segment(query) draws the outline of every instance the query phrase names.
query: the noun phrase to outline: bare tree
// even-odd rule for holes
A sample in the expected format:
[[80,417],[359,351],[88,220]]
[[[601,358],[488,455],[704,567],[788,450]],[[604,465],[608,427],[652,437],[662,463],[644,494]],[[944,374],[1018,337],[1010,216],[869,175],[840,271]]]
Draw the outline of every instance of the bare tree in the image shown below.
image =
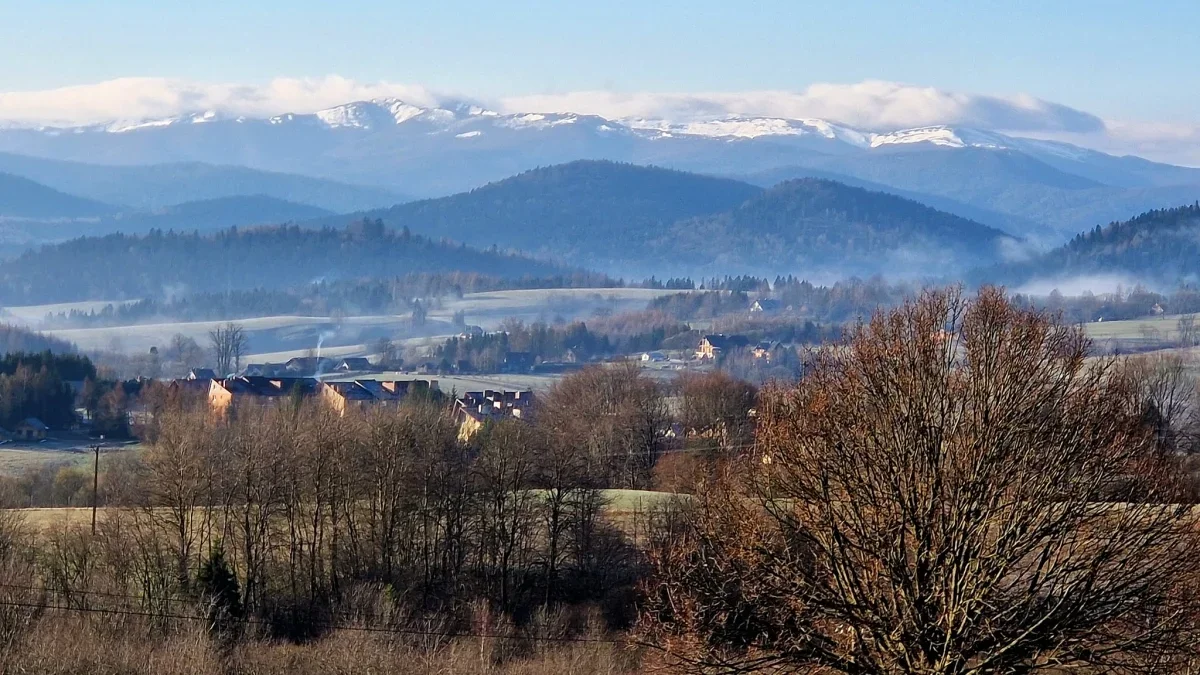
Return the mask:
[[[662,394],[655,383],[642,375],[636,364],[624,363],[619,365],[589,367],[562,379],[544,398],[544,403],[539,409],[539,420],[557,433],[561,442],[568,443],[589,462],[588,474],[597,475],[607,472],[607,486],[643,487],[661,449],[667,414]],[[588,414],[580,414],[581,401],[587,410]]]
[[678,662],[694,672],[740,672],[977,673],[1051,671],[1087,668],[1103,672],[1179,672],[1196,656],[1196,522],[1187,507],[1173,505],[1175,486],[1152,472],[1153,445],[1130,394],[1133,383],[1117,361],[1088,361],[1089,344],[1081,330],[1011,305],[999,290],[985,288],[973,303],[954,292],[932,292],[855,330],[844,346],[823,350],[796,389],[766,394],[757,436],[763,455],[749,458],[742,473],[704,492],[683,538],[653,552],[658,581],[651,585],[643,626]]
[[1184,314],[1179,317],[1177,324],[1177,328],[1179,336],[1179,344],[1183,347],[1192,347],[1196,346],[1200,337],[1200,328],[1197,326],[1195,314]]
[[1132,404],[1141,408],[1144,420],[1153,431],[1160,448],[1165,451],[1191,451],[1197,439],[1197,426],[1200,422],[1197,404],[1198,389],[1196,379],[1191,371],[1194,366],[1188,358],[1177,353],[1154,353],[1131,358],[1128,366],[1137,386],[1132,392],[1135,398]]
[[393,369],[400,361],[399,348],[395,342],[387,337],[380,337],[375,344],[374,351],[378,359],[377,365],[384,369]]
[[197,343],[195,339],[177,332],[172,336],[168,347],[167,358],[180,364],[187,369],[198,367],[203,363],[204,355],[203,350]]
[[686,432],[691,436],[707,440],[716,449],[727,449],[748,443],[752,437],[752,419],[750,415],[755,403],[757,393],[753,385],[737,379],[722,371],[716,371],[709,373],[683,373],[678,382],[681,405],[681,420]]
[[209,335],[216,369],[219,375],[224,375],[240,369],[240,361],[249,349],[249,340],[242,326],[233,322],[229,322],[212,330]]

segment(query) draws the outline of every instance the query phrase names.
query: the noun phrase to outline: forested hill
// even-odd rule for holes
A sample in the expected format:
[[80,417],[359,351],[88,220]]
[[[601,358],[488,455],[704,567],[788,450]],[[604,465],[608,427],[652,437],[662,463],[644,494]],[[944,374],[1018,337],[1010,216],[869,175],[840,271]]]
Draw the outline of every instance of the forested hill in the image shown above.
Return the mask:
[[806,179],[788,182],[767,190],[738,181],[676,171],[602,161],[579,161],[534,170],[472,191],[440,199],[419,201],[365,214],[394,227],[484,246],[493,245],[536,253],[626,276],[728,273],[805,274],[818,270],[834,274],[918,273],[928,275],[994,262],[1000,242],[1012,239],[999,230],[892,195],[852,187],[829,180]]
[[894,195],[860,189],[829,180],[806,178],[781,183],[726,213],[678,222],[668,234],[653,242],[655,251],[681,261],[708,262],[718,269],[737,272],[758,269],[795,270],[799,273],[873,274],[879,273],[933,276],[946,274],[974,263],[998,260],[1003,246],[1017,243],[1004,232]]
[[35,304],[93,299],[160,297],[165,293],[220,291],[253,288],[280,288],[321,280],[400,276],[415,272],[467,271],[506,278],[559,275],[564,269],[553,264],[516,255],[473,249],[462,245],[437,242],[424,237],[385,230],[381,222],[357,223],[346,229],[303,229],[293,226],[225,230],[209,235],[155,231],[143,236],[116,234],[76,239],[30,251],[0,266],[0,304]]
[[[664,169],[603,161],[578,161],[532,170],[467,192],[442,198],[415,202],[360,214],[397,228],[409,227],[413,232],[456,240],[483,247],[492,245],[550,255],[589,266],[597,259],[619,262],[638,255],[635,247],[681,219],[726,210],[759,193],[761,189],[743,182]],[[335,218],[324,223],[339,224]]]
[[981,280],[1019,283],[1037,278],[1062,278],[1080,275],[1105,274],[1123,274],[1148,282],[1160,282],[1173,285],[1189,277],[1194,277],[1200,264],[1200,202],[1185,206],[1149,211],[1129,220],[1111,223],[1080,234],[1063,246],[1028,261],[984,270],[975,275]]

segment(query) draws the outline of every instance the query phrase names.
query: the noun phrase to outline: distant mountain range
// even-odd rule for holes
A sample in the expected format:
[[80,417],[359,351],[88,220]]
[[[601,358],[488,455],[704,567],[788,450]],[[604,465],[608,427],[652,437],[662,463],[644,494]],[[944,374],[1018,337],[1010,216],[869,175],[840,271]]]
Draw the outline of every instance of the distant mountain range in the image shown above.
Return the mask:
[[58,219],[93,218],[117,212],[117,207],[97,201],[65,193],[21,176],[0,172],[0,218],[41,219]]
[[[671,274],[705,275],[749,273],[762,274],[786,273],[832,275],[884,273],[911,276],[938,276],[999,260],[1022,245],[1002,231],[895,196],[817,179],[789,181],[766,190],[743,182],[657,168],[598,161],[581,161],[534,170],[462,194],[353,215],[432,237],[443,236],[474,246],[521,250],[591,268],[634,277]],[[345,215],[313,221],[312,226],[345,223]]]
[[[62,192],[116,206],[125,211],[152,210],[183,203],[239,196],[261,195],[315,207],[333,212],[346,212],[389,205],[413,199],[406,194],[382,188],[364,186],[301,175],[253,169],[240,166],[214,165],[195,162],[156,163],[145,165],[106,165],[80,161],[64,161],[0,152],[0,171],[23,177]],[[6,201],[0,201],[0,215],[11,215]]]
[[[338,212],[404,201],[384,194],[439,196],[465,191],[530,169],[582,159],[604,159],[736,177],[767,186],[759,177],[842,177],[984,223],[1051,248],[1079,231],[1142,211],[1200,199],[1200,170],[1105,154],[1063,143],[1022,138],[984,130],[943,126],[871,132],[823,120],[741,117],[688,120],[613,119],[565,112],[498,113],[473,104],[448,101],[434,107],[419,107],[394,98],[350,103],[309,114],[289,114],[259,119],[200,112],[170,118],[67,128],[0,128],[0,151],[53,159],[131,167],[127,185],[145,181],[147,188],[113,188],[96,178],[66,179],[67,168],[21,169],[0,157],[0,170],[22,175],[65,192],[119,205],[146,207],[234,195],[262,194]],[[191,177],[206,171],[232,171],[230,167],[291,174],[290,183],[267,190],[265,178]],[[227,187],[176,195],[163,186],[188,181]],[[299,186],[297,174],[337,185]],[[138,203],[134,195],[163,195]]]

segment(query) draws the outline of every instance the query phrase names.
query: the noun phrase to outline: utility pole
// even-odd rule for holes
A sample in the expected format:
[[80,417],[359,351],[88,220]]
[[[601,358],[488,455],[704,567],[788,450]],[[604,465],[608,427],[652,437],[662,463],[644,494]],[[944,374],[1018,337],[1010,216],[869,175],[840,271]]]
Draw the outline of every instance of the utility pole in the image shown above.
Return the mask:
[[94,452],[95,459],[94,466],[92,515],[91,526],[91,530],[93,537],[96,533],[98,498],[98,469],[100,449],[104,437],[102,434],[99,441],[92,448]]

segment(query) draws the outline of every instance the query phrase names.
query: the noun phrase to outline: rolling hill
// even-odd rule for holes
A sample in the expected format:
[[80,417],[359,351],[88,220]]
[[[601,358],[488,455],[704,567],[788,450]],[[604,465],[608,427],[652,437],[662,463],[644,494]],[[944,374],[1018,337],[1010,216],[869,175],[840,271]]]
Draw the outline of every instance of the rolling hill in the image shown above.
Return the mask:
[[[579,161],[530,171],[462,194],[399,205],[388,209],[365,212],[354,217],[380,218],[388,225],[432,237],[444,237],[482,247],[494,245],[559,258],[576,263],[617,268],[642,256],[637,247],[677,220],[726,210],[761,192],[759,188],[741,182],[669,170],[602,161]],[[340,216],[320,223],[333,224],[345,221]]]
[[[1088,151],[1085,157],[1099,156],[1089,161],[1044,155],[1035,156],[1017,149],[982,147],[916,147],[886,148],[880,152],[833,156],[805,156],[796,158],[802,170],[818,170],[873,183],[891,191],[898,190],[938,208],[952,207],[943,199],[1001,217],[986,217],[991,224],[1004,224],[1009,231],[1050,248],[1059,244],[1076,232],[1144,210],[1200,199],[1200,170],[1157,164],[1134,158],[1118,158]],[[950,209],[959,214],[968,213],[959,207]]]
[[1026,261],[977,271],[972,276],[978,280],[1020,284],[1033,280],[1054,280],[1101,275],[1172,287],[1183,281],[1196,279],[1196,271],[1200,263],[1200,202],[1185,206],[1149,211],[1131,219],[1093,228],[1078,235],[1065,245]]
[[[662,169],[599,161],[582,161],[534,170],[466,193],[358,214],[427,236],[442,236],[471,245],[520,250],[632,277],[655,274],[800,273],[813,269],[830,274],[938,274],[1000,259],[1001,247],[1017,243],[1002,231],[898,197],[817,179],[793,181],[765,190],[742,182]],[[337,224],[343,216],[315,221],[319,224]]]
[[884,274],[890,276],[942,277],[984,261],[996,261],[1021,244],[1003,231],[896,196],[852,187],[833,181],[809,178],[784,182],[723,213],[679,221],[666,233],[648,244],[663,259],[734,273],[788,272],[810,277]]
[[152,229],[195,231],[208,231],[236,226],[248,226],[285,223],[295,221],[312,219],[330,215],[329,211],[316,207],[287,201],[264,195],[248,195],[217,198],[183,203],[153,210],[119,214],[102,219],[96,226],[88,227],[92,232],[115,231],[130,233],[146,232]]
[[26,252],[0,267],[0,304],[20,305],[76,301],[90,299],[119,300],[195,292],[264,288],[277,289],[325,280],[397,277],[414,272],[466,271],[506,278],[561,274],[564,268],[543,261],[432,241],[428,238],[387,232],[380,226],[362,224],[348,229],[303,229],[293,226],[233,229],[207,235],[156,231],[146,235],[113,234],[100,237],[84,237]]
[[191,162],[158,163],[149,165],[107,165],[57,160],[0,152],[0,171],[22,176],[67,193],[125,207],[126,211],[159,209],[176,204],[236,196],[262,195],[335,212],[346,212],[390,205],[412,199],[400,192],[293,174],[258,170],[237,166],[225,166]]
[[117,207],[97,201],[68,194],[26,178],[6,173],[0,173],[0,218],[39,219],[55,220],[59,219],[92,218],[116,212]]

